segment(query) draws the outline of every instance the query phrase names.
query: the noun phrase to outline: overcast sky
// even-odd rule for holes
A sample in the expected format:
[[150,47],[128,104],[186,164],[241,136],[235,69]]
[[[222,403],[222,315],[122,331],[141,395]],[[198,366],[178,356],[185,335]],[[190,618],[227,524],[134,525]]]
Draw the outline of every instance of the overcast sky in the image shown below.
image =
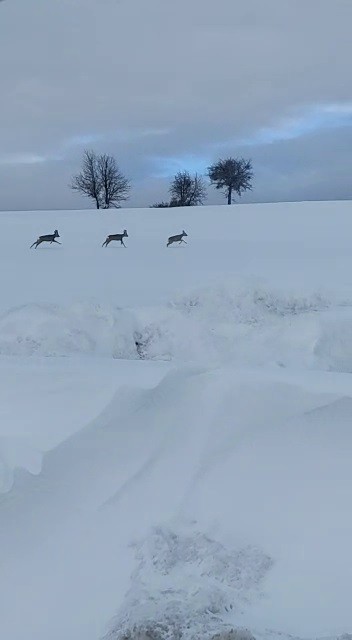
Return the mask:
[[[243,201],[262,201],[351,198],[352,192],[352,95],[351,68],[352,46],[352,0],[6,0],[0,3],[0,209],[83,208],[90,202],[69,190],[70,176],[78,170],[84,148],[113,154],[134,185],[128,206],[145,206],[166,198],[169,178],[181,168],[204,173],[208,164],[220,157],[241,155],[252,158],[256,176],[253,192],[243,197]],[[224,201],[219,193],[210,188],[208,203]]]

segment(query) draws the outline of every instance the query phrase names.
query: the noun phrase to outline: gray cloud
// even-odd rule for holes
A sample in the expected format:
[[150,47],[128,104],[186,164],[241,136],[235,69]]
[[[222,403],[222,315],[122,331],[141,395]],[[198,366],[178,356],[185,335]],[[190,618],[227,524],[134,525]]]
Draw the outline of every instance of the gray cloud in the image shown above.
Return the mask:
[[[242,154],[252,156],[256,172],[256,189],[244,199],[255,200],[350,197],[348,167],[351,144],[352,90],[348,81],[350,71],[352,0],[196,0],[49,0],[6,0],[0,9],[0,51],[2,96],[0,110],[0,208],[37,208],[81,207],[89,204],[67,188],[72,173],[78,168],[84,146],[113,153],[134,184],[130,205],[148,204],[167,195],[167,174],[179,165],[201,170],[207,163],[223,154]],[[221,195],[211,190],[209,202],[218,202]]]

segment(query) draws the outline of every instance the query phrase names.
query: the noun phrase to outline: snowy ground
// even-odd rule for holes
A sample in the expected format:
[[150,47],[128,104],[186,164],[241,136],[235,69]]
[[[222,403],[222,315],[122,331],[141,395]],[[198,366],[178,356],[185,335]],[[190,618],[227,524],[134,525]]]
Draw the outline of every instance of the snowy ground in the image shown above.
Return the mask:
[[[352,473],[352,203],[332,202],[160,210],[0,213],[0,637],[9,640],[119,640],[152,629],[156,638],[207,638],[234,628],[248,628],[237,637],[271,640],[287,633],[300,638],[335,637],[352,632],[351,596]],[[28,249],[39,234],[53,232],[58,227],[63,245]],[[107,234],[128,229],[127,250],[117,245],[100,248]],[[167,237],[186,229],[188,245],[165,247]]]

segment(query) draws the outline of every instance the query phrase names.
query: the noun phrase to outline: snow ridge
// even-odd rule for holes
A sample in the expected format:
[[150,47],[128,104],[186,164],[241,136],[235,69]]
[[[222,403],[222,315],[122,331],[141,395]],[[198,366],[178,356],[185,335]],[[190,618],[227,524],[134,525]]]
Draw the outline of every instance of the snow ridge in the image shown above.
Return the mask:
[[11,309],[0,316],[0,354],[8,356],[33,356],[68,357],[72,355],[96,355],[119,359],[137,359],[211,363],[233,361],[246,366],[273,364],[286,367],[291,365],[324,370],[352,371],[352,353],[351,349],[352,305],[345,299],[338,299],[315,291],[303,293],[276,290],[253,279],[243,278],[192,291],[177,297],[164,306],[123,309],[118,307],[93,303],[77,303],[67,307],[49,304],[29,304]]

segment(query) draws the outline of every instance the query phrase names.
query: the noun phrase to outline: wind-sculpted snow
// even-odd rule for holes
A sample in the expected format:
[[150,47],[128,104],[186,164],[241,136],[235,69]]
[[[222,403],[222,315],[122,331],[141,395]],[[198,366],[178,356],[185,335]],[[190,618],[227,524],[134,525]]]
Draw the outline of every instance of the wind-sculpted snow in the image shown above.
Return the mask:
[[251,634],[244,630],[233,631],[231,616],[260,596],[261,582],[272,563],[270,558],[258,549],[249,547],[241,549],[228,549],[218,542],[197,531],[178,531],[160,527],[155,529],[136,549],[137,566],[131,578],[131,585],[119,614],[105,640],[132,640],[142,635],[161,640],[180,638],[187,640],[201,640],[228,633],[235,640],[250,640]]
[[21,438],[0,437],[0,494],[8,492],[12,488],[14,480],[14,472],[16,468],[23,468],[33,474],[38,474],[41,470],[41,462],[42,458],[41,453],[33,448]]
[[[264,287],[250,279],[199,289],[177,298],[165,306],[133,308],[124,311],[118,307],[98,304],[77,304],[67,307],[56,305],[27,305],[4,312],[0,318],[0,354],[22,356],[54,356],[93,355],[125,359],[134,359],[205,362],[235,361],[239,364],[252,365],[274,364],[287,367],[291,365],[328,370],[352,371],[352,353],[350,349],[352,328],[352,307],[344,300],[339,301],[319,293],[300,295]],[[345,314],[351,309],[350,318]],[[342,321],[341,310],[345,315]]]
[[[13,490],[0,498],[0,559],[7,578],[0,582],[1,619],[5,629],[15,628],[13,639],[18,640],[22,634],[21,616],[12,617],[10,603],[16,597],[18,611],[23,612],[30,594],[41,603],[41,610],[27,622],[28,637],[49,638],[78,637],[83,628],[83,636],[93,640],[103,637],[107,622],[121,609],[110,630],[117,637],[143,638],[157,629],[156,638],[165,640],[175,628],[188,638],[224,634],[224,640],[249,640],[250,636],[227,636],[231,629],[256,628],[252,610],[267,611],[260,628],[269,624],[285,629],[292,597],[298,604],[301,625],[308,618],[330,619],[329,610],[322,612],[319,585],[326,571],[335,578],[323,587],[325,595],[333,602],[337,577],[347,598],[342,610],[349,610],[350,565],[345,561],[350,545],[348,504],[351,484],[350,445],[351,399],[340,392],[314,391],[314,381],[284,381],[281,372],[242,371],[230,366],[215,370],[199,366],[175,369],[150,389],[122,388],[98,417],[44,456],[40,475],[17,474]],[[58,594],[65,617],[53,629],[50,616],[43,617],[43,610],[56,610]],[[143,537],[135,561],[129,558],[131,541]],[[343,533],[333,554],[329,553],[336,537],[336,525]],[[99,613],[99,635],[93,622]],[[9,546],[17,551],[13,556],[6,553]],[[319,545],[316,536],[317,517],[319,521]],[[308,560],[310,569],[300,581]],[[85,611],[83,618],[77,618],[76,610]],[[309,611],[301,612],[309,598]],[[279,612],[276,608],[276,598],[282,603]],[[90,578],[82,584],[82,572]],[[182,522],[195,522],[186,527]]]

